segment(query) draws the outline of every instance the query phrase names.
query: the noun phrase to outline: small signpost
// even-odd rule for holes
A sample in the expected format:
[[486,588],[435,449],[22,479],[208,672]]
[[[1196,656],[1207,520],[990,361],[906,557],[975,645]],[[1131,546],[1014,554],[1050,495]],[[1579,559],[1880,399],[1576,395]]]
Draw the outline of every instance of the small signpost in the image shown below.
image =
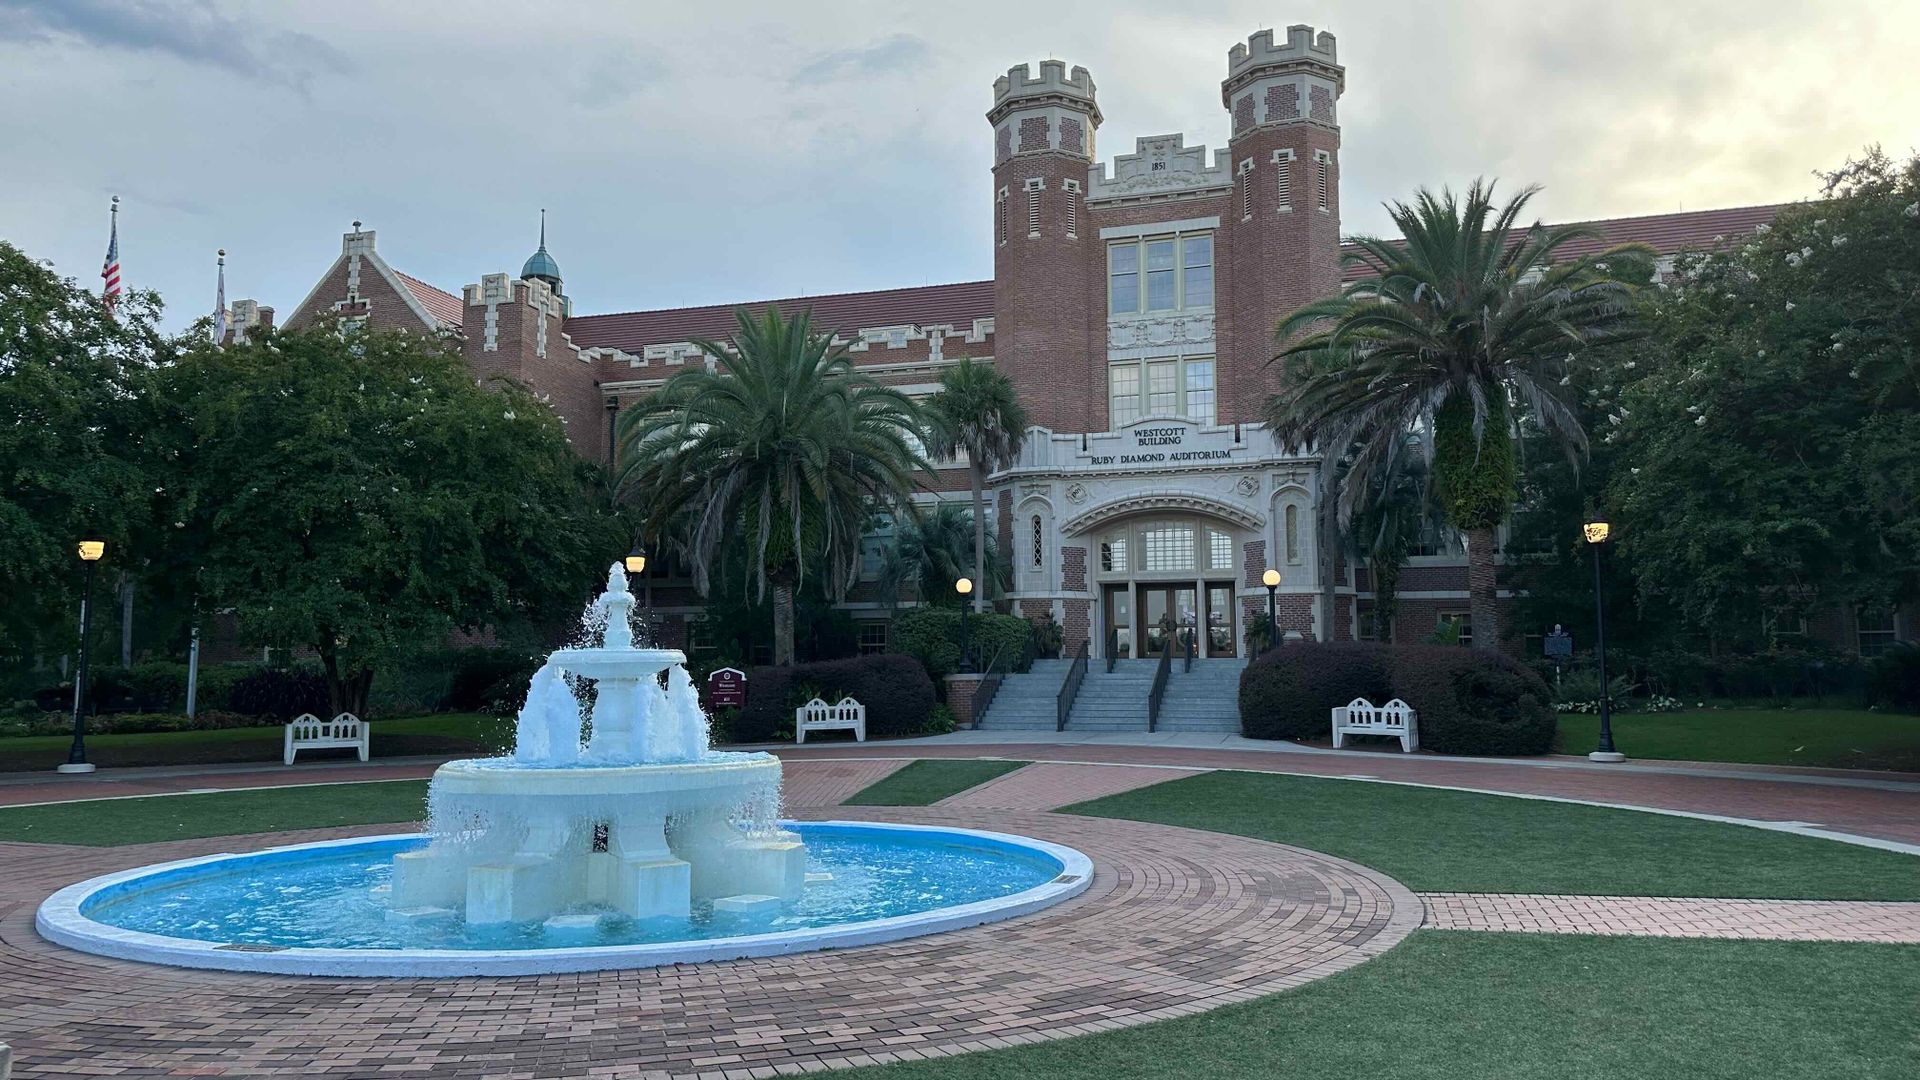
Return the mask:
[[708,703],[710,708],[738,708],[744,706],[746,694],[746,675],[742,670],[731,668],[719,668],[708,676]]
[[1544,638],[1543,649],[1546,658],[1554,664],[1557,682],[1563,666],[1571,662],[1574,640],[1561,624],[1555,624],[1554,629]]

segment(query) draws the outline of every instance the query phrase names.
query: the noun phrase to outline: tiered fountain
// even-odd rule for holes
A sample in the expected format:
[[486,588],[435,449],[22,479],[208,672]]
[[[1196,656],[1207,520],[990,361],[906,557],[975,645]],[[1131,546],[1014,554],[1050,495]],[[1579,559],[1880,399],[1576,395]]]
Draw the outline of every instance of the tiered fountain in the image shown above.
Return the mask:
[[[469,925],[545,920],[588,904],[639,919],[688,915],[695,901],[715,901],[724,911],[770,907],[798,896],[805,884],[806,850],[795,835],[776,825],[781,765],[770,753],[717,753],[709,748],[707,722],[679,650],[635,648],[629,619],[634,603],[623,568],[617,563],[592,610],[604,627],[600,646],[557,650],[535,676],[517,727],[512,757],[456,761],[439,767],[429,789],[430,845],[395,857],[390,918],[435,918],[457,910]],[[584,710],[568,681],[569,674],[593,686],[591,710]],[[582,741],[583,713],[591,735]]]
[[510,975],[686,963],[868,944],[992,921],[1047,907],[1087,889],[1092,865],[1077,851],[1031,839],[959,828],[848,822],[785,822],[778,819],[781,763],[768,753],[716,752],[679,651],[635,647],[629,620],[635,602],[617,565],[589,612],[587,646],[557,650],[533,679],[511,755],[446,763],[429,787],[429,833],[338,839],[197,858],[103,875],[57,891],[35,917],[39,933],[62,945],[110,956],[201,968],[317,975],[394,976]]

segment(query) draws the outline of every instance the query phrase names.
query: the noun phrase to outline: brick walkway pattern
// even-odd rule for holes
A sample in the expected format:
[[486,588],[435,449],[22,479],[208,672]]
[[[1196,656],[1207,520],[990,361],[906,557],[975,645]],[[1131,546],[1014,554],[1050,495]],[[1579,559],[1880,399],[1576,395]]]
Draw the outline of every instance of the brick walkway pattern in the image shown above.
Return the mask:
[[783,764],[782,803],[788,808],[836,806],[909,764],[909,759],[880,759],[866,760],[813,760]]
[[440,1078],[519,1080],[570,1077],[768,1077],[824,1068],[933,1057],[1097,1032],[1184,1015],[1290,988],[1363,962],[1396,944],[1422,921],[1419,899],[1390,879],[1340,860],[1275,844],[1146,823],[1025,812],[860,808],[862,818],[1004,829],[1076,846],[1095,860],[1095,882],[1081,898],[1023,919],[886,945],[755,960],[614,972],[487,979],[315,979],[182,970],[110,960],[53,947],[32,930],[33,908],[56,887],[113,869],[200,854],[395,830],[363,827],[110,848],[0,844],[0,1031],[15,1048],[17,1080],[70,1076],[364,1077],[414,1071]]
[[1197,770],[1041,762],[1031,764],[939,801],[937,805],[958,808],[1048,810],[1199,774]]
[[1422,893],[1427,927],[1439,929],[1673,937],[1898,943],[1920,943],[1920,903],[1772,900],[1459,893]]

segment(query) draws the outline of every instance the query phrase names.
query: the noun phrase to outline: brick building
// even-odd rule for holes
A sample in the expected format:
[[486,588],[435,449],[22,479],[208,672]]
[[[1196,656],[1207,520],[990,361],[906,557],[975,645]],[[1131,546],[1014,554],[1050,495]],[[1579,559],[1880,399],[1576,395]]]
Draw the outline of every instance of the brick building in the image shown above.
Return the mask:
[[[1280,569],[1279,622],[1308,636],[1346,638],[1369,627],[1370,587],[1364,566],[1336,565],[1336,601],[1325,611],[1318,584],[1322,552],[1316,538],[1316,459],[1276,444],[1256,420],[1274,386],[1272,327],[1292,308],[1338,289],[1342,276],[1339,102],[1346,86],[1333,35],[1294,25],[1281,36],[1265,30],[1230,48],[1220,94],[1230,136],[1224,150],[1184,145],[1181,135],[1147,137],[1106,163],[1095,152],[1102,118],[1092,75],[1058,61],[1016,66],[994,83],[990,110],[993,216],[980,231],[995,253],[993,280],[742,304],[812,311],[816,326],[834,330],[867,372],[916,396],[934,392],[942,371],[966,356],[991,363],[1016,383],[1034,424],[1017,464],[991,478],[994,528],[1014,570],[1011,609],[1031,617],[1050,614],[1065,627],[1068,649],[1085,640],[1094,655],[1156,653],[1167,620],[1209,628],[1200,637],[1207,654],[1241,654],[1248,622],[1265,616],[1264,570]],[[606,461],[618,408],[690,364],[714,364],[689,339],[727,336],[738,305],[576,315],[544,240],[517,276],[498,272],[450,293],[393,269],[357,222],[333,265],[286,321],[337,315],[382,326],[457,333],[467,360],[483,379],[517,379],[549,398],[583,456]],[[1465,557],[1439,538],[1415,555],[1401,580],[1395,637],[1420,641],[1442,617],[1466,617]],[[1593,221],[1607,243],[1644,240],[1666,254],[1725,240],[1772,218],[1774,206]],[[698,600],[669,567],[652,596],[665,639],[696,633]],[[867,647],[884,643],[886,606],[859,590],[851,600]],[[942,467],[923,498],[966,498],[965,470]],[[235,326],[272,320],[272,310],[241,300]],[[1874,627],[1835,628],[1835,638],[1867,637]]]

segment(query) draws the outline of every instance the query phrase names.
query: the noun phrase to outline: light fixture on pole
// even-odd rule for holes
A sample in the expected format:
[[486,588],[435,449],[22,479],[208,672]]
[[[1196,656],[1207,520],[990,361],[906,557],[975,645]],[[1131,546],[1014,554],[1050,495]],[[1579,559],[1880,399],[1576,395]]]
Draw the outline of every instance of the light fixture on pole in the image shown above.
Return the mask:
[[974,583],[970,578],[962,576],[955,581],[955,590],[961,600],[961,653],[960,662],[962,672],[970,672],[974,670],[970,646],[971,629],[967,601],[974,588]]
[[1277,644],[1277,588],[1281,581],[1281,574],[1277,569],[1269,568],[1263,572],[1262,580],[1269,594],[1267,647],[1270,648]]
[[624,558],[624,567],[627,575],[637,577],[644,572],[647,561],[647,557],[637,540],[632,549]]
[[1583,528],[1584,538],[1593,551],[1596,616],[1596,652],[1600,692],[1599,709],[1600,727],[1598,747],[1588,755],[1590,760],[1606,763],[1618,763],[1626,760],[1626,756],[1617,750],[1612,737],[1610,697],[1606,665],[1606,649],[1604,631],[1604,602],[1602,592],[1601,548],[1610,537],[1610,524],[1597,520],[1586,523]]
[[78,556],[85,566],[85,579],[80,617],[79,635],[80,639],[73,712],[73,737],[67,762],[56,767],[58,772],[76,774],[93,772],[95,767],[87,760],[84,741],[86,693],[89,668],[91,601],[96,565],[104,555],[106,543],[100,540],[81,540],[76,546]]

